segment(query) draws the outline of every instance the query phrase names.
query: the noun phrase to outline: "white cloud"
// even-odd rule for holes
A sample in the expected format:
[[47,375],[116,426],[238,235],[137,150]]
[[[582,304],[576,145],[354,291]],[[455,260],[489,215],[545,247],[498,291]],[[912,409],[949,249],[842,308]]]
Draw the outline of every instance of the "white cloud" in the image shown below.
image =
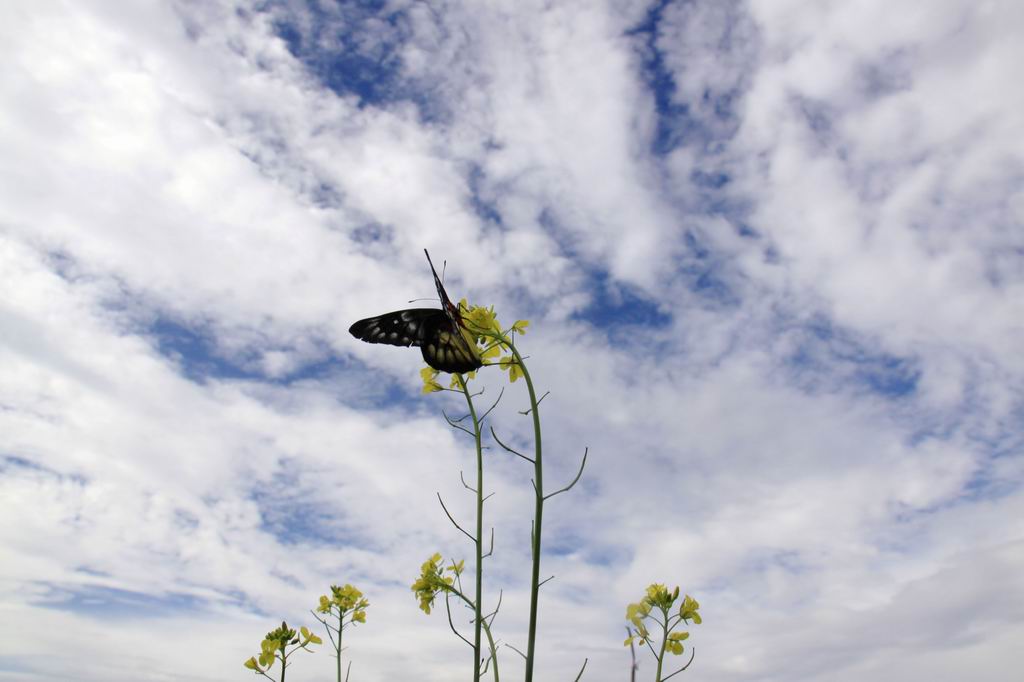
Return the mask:
[[[1021,388],[1023,122],[1015,74],[1023,16],[1014,3],[944,2],[920,9],[883,3],[676,3],[653,13],[643,3],[392,4],[377,18],[349,7],[276,4],[263,13],[235,3],[109,5],[85,2],[4,8],[0,23],[6,66],[0,96],[0,503],[6,643],[12,643],[0,679],[223,679],[235,674],[276,620],[312,624],[306,610],[332,581],[354,582],[371,597],[370,622],[350,639],[356,679],[448,679],[466,672],[466,652],[439,617],[420,616],[407,586],[432,550],[463,557],[470,551],[436,506],[438,490],[457,519],[471,519],[471,501],[456,474],[474,470],[468,443],[435,413],[462,409],[450,396],[416,397],[418,353],[354,342],[350,322],[434,293],[420,250],[446,260],[449,292],[534,321],[523,343],[543,392],[548,490],[572,479],[585,445],[591,454],[580,486],[548,506],[541,616],[540,679],[570,678],[589,655],[587,679],[622,679],[628,668],[621,612],[652,580],[679,583],[703,603],[693,673],[707,679],[1004,679],[1021,628]],[[520,648],[525,638],[531,471],[520,460],[488,450],[488,524],[497,527],[487,602],[505,589],[498,635]],[[275,32],[289,21],[325,61],[355,41],[363,54],[398,60],[388,98],[361,101],[355,89],[330,91]],[[499,434],[528,445],[520,382],[494,414]],[[324,654],[296,662],[298,676],[330,673]],[[650,92],[652,68],[674,81],[674,91]],[[522,663],[506,655],[502,673],[515,675]],[[678,145],[653,155],[660,134]]]

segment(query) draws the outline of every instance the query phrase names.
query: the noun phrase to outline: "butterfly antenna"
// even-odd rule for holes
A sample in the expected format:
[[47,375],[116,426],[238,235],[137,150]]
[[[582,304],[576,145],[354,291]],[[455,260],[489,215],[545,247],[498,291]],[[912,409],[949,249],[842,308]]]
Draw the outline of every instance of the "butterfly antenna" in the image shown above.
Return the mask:
[[[424,248],[424,252],[428,260],[430,266],[436,277],[436,271],[433,265],[432,261],[426,248]],[[447,261],[444,259],[442,267],[442,274],[440,278],[441,283],[443,284],[446,270]]]
[[[432,261],[426,248],[424,248],[424,252],[427,258],[429,264],[432,270],[435,274],[436,277],[436,271],[433,265]],[[447,265],[445,260],[443,267]],[[442,276],[443,278],[443,273]]]

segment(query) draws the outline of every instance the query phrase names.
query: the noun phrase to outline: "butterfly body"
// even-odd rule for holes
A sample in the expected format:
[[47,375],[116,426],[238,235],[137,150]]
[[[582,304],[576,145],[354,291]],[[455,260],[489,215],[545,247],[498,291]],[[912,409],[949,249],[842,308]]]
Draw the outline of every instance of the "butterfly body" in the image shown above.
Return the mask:
[[482,366],[482,361],[474,346],[463,332],[464,327],[458,308],[450,301],[431,262],[431,267],[443,309],[420,308],[401,310],[357,321],[349,329],[351,334],[362,341],[408,347],[413,346],[420,347],[424,360],[432,367],[444,372],[461,373],[476,370]]

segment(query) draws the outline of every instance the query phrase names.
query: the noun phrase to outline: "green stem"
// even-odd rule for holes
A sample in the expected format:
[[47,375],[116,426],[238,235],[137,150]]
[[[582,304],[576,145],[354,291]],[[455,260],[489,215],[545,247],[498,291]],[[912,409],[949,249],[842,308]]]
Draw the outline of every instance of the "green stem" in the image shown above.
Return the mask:
[[528,388],[534,427],[535,451],[534,461],[535,469],[535,513],[532,536],[532,567],[530,612],[525,677],[525,682],[532,682],[535,657],[535,646],[537,626],[538,603],[540,579],[541,536],[544,500],[541,431],[538,402],[532,380],[520,354],[511,341],[506,341],[522,372]]
[[341,631],[344,630],[344,625],[342,622],[345,616],[345,611],[339,607],[338,612],[338,682],[341,682]]
[[476,550],[474,618],[474,682],[479,682],[481,661],[482,598],[483,553],[482,549],[483,525],[483,459],[481,437],[481,427],[467,386],[464,378],[461,374],[457,374],[458,380],[466,399],[473,423],[477,460],[476,517],[475,550]]
[[281,657],[281,675],[280,682],[285,682],[286,666],[286,656],[283,648],[282,650]]
[[494,682],[499,682],[499,674],[496,647],[489,625],[484,621],[483,625],[488,641],[491,654],[491,659],[493,664],[494,678]]
[[[499,682],[499,678],[496,645],[491,632],[490,627],[486,620],[480,620],[483,630],[487,637],[492,660],[494,664],[494,676],[495,682]],[[469,606],[475,608],[474,603],[457,588],[452,588],[451,592]]]
[[663,636],[659,654],[657,657],[657,668],[655,682],[661,682],[662,678],[663,662],[668,639],[669,629],[667,624],[669,619],[668,612],[663,609],[664,620],[661,624],[663,629]]

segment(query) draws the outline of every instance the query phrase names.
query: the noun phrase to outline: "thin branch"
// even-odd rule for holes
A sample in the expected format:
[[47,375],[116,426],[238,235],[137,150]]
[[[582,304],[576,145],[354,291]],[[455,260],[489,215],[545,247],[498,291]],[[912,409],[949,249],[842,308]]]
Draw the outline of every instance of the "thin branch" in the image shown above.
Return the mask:
[[451,427],[461,431],[475,438],[476,434],[468,429],[462,426],[458,422],[462,420],[453,420],[450,418],[442,410],[442,415]]
[[[458,587],[458,593],[461,599],[467,601],[462,591],[463,589],[461,579],[461,572],[456,572],[455,574]],[[456,566],[453,558],[452,561],[452,567]],[[472,608],[472,605],[469,607]]]
[[575,477],[569,485],[545,496],[545,500],[567,491],[571,489],[579,480],[583,472],[588,454],[589,448],[585,448],[585,452],[581,462],[581,465]]
[[451,427],[461,431],[475,438],[475,434],[473,432],[466,428],[453,421],[448,422]]
[[442,414],[450,423],[454,422],[455,423],[461,423],[472,415],[468,413],[457,419],[451,419],[442,408]]
[[463,636],[458,632],[453,623],[450,610],[450,593],[446,592],[445,594],[446,600],[446,609],[448,617],[449,624],[453,632],[468,645],[472,648],[474,648],[472,643],[470,642]]
[[490,547],[487,553],[482,555],[481,559],[489,557],[493,554],[494,544],[494,529],[492,526],[491,532]]
[[488,615],[483,617],[483,621],[487,622],[487,626],[491,627],[494,619],[500,608],[502,600],[503,594],[503,590],[499,592],[499,597],[498,602],[494,610]]
[[462,470],[460,470],[460,478],[464,487],[474,493],[474,494],[477,493],[476,489],[475,489],[468,485],[464,478],[464,475]]
[[636,682],[636,673],[638,668],[633,637],[633,633],[628,626],[626,628],[630,646],[632,663],[631,666],[631,682]]
[[475,543],[476,539],[466,531],[457,523],[449,512],[444,504],[438,491],[437,496],[442,507],[449,519],[453,524],[458,529],[466,535],[471,541]]
[[537,587],[539,588],[540,587],[547,582],[553,579],[554,579],[555,575],[551,575],[546,579],[538,583]]
[[669,618],[667,611],[662,615],[666,616],[664,621],[658,619],[656,612],[652,612],[647,616],[656,622],[663,629],[670,632],[670,628],[668,624]]
[[516,455],[529,462],[535,465],[535,460],[522,454],[508,446],[503,443],[497,436],[492,426],[490,430],[495,440],[502,448],[511,453]]
[[574,681],[575,682],[579,682],[582,676],[587,664],[588,660],[586,657],[584,663]]
[[[495,347],[501,347],[503,351],[506,350],[504,342],[499,341],[495,341],[486,346],[480,351],[482,356]],[[490,364],[500,364],[498,363],[485,363],[485,365]]]
[[494,496],[495,493],[493,492],[484,497],[482,500],[482,502],[486,502],[486,500],[493,496]]
[[689,660],[687,664],[680,669],[673,673],[667,676],[662,678],[663,681],[667,680],[679,673],[687,669],[693,661],[695,654],[695,648],[691,647],[691,655]]
[[503,395],[504,387],[502,387],[498,397],[492,405],[491,407],[486,410],[478,420],[479,423],[482,424],[488,415],[493,411],[500,401]]
[[507,643],[504,645],[517,653],[525,659],[527,659],[527,656],[521,651],[512,645]]
[[[519,411],[520,414],[527,416],[533,411],[533,406],[524,411]],[[546,391],[537,402],[538,407],[545,397],[550,394],[550,391]]]
[[317,620],[323,624],[326,628],[333,648],[337,649],[334,640],[332,633],[333,628],[326,620],[322,618],[314,611],[310,609],[310,613],[315,616],[313,617]]
[[345,682],[348,682],[352,664],[352,663],[351,659],[347,667],[345,679]]

